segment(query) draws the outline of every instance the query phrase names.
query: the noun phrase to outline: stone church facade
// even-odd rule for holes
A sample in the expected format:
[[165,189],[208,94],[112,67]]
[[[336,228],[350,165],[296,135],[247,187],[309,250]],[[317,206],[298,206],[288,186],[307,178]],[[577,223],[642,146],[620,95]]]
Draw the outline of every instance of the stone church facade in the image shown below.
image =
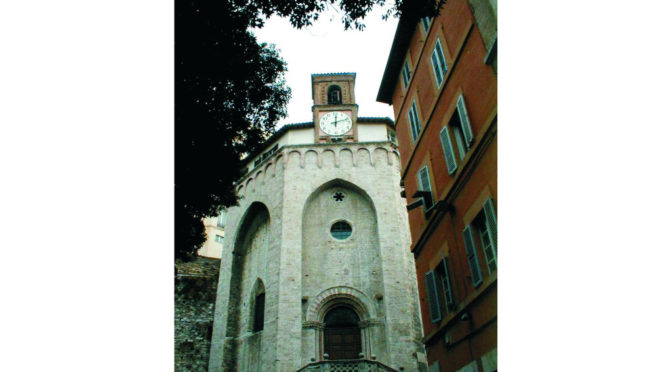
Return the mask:
[[409,249],[410,239],[405,201],[400,195],[400,164],[393,124],[388,118],[359,118],[354,98],[355,73],[312,74],[314,122],[286,126],[270,138],[266,150],[250,158],[247,175],[238,183],[239,206],[228,209],[217,293],[209,371],[276,371],[319,370],[329,365],[334,371],[367,370],[423,371],[427,369],[419,313],[415,266]]

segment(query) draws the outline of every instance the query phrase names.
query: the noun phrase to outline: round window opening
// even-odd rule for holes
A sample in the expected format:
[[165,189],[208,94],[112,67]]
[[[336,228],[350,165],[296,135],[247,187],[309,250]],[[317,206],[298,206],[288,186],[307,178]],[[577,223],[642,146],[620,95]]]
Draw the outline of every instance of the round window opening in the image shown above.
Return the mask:
[[331,235],[335,238],[341,240],[347,239],[352,233],[352,227],[347,222],[343,221],[338,221],[332,225],[331,230]]

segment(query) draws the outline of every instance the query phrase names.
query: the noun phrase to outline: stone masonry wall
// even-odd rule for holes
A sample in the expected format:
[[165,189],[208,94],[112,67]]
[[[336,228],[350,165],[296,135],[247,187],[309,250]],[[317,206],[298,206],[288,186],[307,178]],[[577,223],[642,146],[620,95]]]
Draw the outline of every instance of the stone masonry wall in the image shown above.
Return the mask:
[[[393,145],[384,142],[284,146],[280,152],[251,171],[236,188],[241,198],[240,205],[227,210],[227,230],[222,257],[209,368],[210,372],[253,370],[249,361],[255,359],[251,348],[246,348],[250,334],[243,322],[232,329],[227,326],[231,317],[239,318],[229,310],[240,306],[241,313],[248,314],[243,305],[233,301],[232,273],[241,265],[242,281],[262,279],[266,290],[265,314],[262,344],[256,349],[263,350],[260,362],[263,371],[293,372],[309,363],[311,357],[321,358],[319,325],[322,306],[330,297],[351,298],[359,304],[365,317],[362,327],[365,354],[397,370],[425,371],[424,350],[417,306],[416,274],[411,252],[405,202],[400,196],[399,158]],[[242,265],[234,260],[236,246],[248,247],[237,238],[247,236],[248,214],[254,214],[256,204],[269,212],[268,244],[264,261],[270,263],[263,271],[257,264]],[[332,187],[343,188],[357,213],[337,216],[324,209]],[[331,249],[329,228],[332,221],[327,219],[338,217],[351,221],[354,229],[353,238]],[[332,261],[316,260],[317,248],[325,256],[335,253]],[[359,258],[347,249],[348,243],[357,241]],[[344,261],[336,272],[337,259]],[[242,298],[249,298],[249,289]],[[343,280],[333,281],[338,275]]]
[[175,372],[203,372],[207,371],[212,331],[213,319],[220,260],[214,258],[198,257],[194,262],[180,263],[176,264],[177,273],[175,279]]

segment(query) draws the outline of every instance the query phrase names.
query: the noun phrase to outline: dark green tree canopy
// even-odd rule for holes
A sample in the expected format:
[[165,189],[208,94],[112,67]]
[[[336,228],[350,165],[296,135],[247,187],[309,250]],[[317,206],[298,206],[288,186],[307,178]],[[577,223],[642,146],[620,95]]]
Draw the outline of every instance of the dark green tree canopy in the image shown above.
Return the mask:
[[[364,28],[362,21],[375,5],[385,5],[385,0],[191,0],[176,2],[175,67],[175,250],[176,258],[185,259],[192,258],[206,239],[201,218],[216,216],[220,210],[238,204],[234,189],[235,182],[243,175],[241,171],[245,154],[259,151],[264,141],[272,133],[275,123],[286,116],[286,106],[290,97],[290,90],[285,83],[284,76],[286,65],[272,45],[258,44],[250,29],[263,26],[264,20],[273,14],[288,18],[292,25],[299,28],[312,24],[327,7],[341,9],[344,28]],[[416,17],[435,14],[438,8],[434,1],[408,1],[396,0],[385,16],[406,14]]]

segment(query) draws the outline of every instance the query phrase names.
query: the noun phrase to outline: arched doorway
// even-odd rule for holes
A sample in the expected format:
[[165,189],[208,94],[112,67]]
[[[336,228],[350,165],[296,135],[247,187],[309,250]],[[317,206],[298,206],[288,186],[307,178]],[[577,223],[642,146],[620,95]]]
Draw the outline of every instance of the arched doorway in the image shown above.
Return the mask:
[[355,312],[348,307],[343,306],[339,306],[329,310],[324,319],[325,328],[324,329],[324,350],[329,356],[329,360],[350,359],[358,359],[359,355],[362,351],[361,336],[361,332],[359,326],[359,318]]

